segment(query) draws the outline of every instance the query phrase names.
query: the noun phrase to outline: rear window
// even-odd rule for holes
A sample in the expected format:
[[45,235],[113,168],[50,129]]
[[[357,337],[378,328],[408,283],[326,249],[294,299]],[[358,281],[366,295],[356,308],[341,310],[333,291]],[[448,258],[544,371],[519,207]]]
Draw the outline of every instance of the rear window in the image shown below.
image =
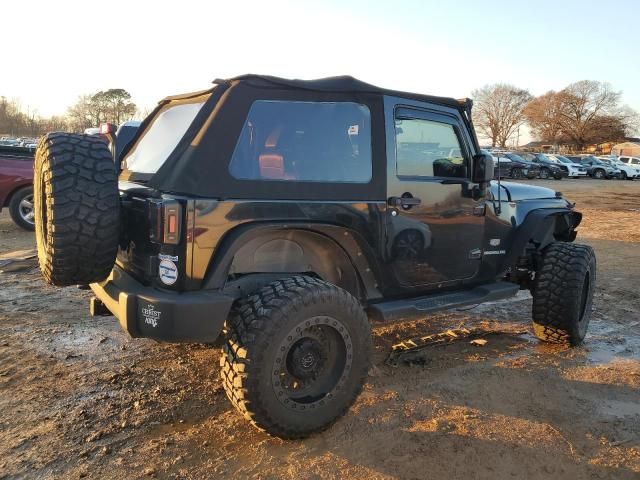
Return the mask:
[[264,101],[255,101],[249,112],[230,162],[229,171],[234,178],[245,180],[323,182],[335,183],[368,183],[371,179],[372,172],[370,111],[365,105],[348,102],[316,102]]
[[138,173],[153,174],[159,169],[180,141],[208,98],[207,96],[187,101],[173,102],[163,107],[155,116],[151,123],[124,159],[124,165],[127,170]]

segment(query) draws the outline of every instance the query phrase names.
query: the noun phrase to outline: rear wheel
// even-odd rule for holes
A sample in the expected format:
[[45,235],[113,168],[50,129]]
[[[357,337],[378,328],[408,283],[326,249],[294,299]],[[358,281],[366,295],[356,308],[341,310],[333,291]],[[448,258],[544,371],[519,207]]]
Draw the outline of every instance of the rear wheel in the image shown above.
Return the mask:
[[33,187],[29,186],[20,189],[12,195],[9,206],[9,211],[12,219],[17,225],[26,230],[33,231],[35,228],[34,217],[33,194]]
[[596,279],[596,258],[593,249],[589,246],[570,243],[556,242],[548,246],[543,252],[541,265],[537,273],[532,291],[533,301],[533,321],[534,333],[539,339],[547,342],[576,345],[582,342],[586,334],[591,315],[592,303]]
[[226,323],[226,339],[221,358],[222,381],[227,395],[238,411],[256,427],[280,438],[300,438],[324,429],[346,412],[361,390],[369,367],[372,338],[368,318],[358,300],[345,291],[331,284],[311,277],[297,276],[273,282],[256,293],[238,302]]
[[598,179],[602,179],[605,177],[605,173],[604,170],[599,169],[595,169],[597,170],[594,170],[593,174],[592,174],[594,178]]
[[54,285],[63,286],[77,284],[87,284],[105,279],[109,275],[115,260],[119,235],[119,197],[115,165],[106,144],[100,138],[83,135],[52,133],[42,138],[37,148],[34,169],[34,204],[36,239],[40,269],[48,282]]
[[620,177],[623,180],[627,180],[628,178],[627,173],[624,171],[622,171]]

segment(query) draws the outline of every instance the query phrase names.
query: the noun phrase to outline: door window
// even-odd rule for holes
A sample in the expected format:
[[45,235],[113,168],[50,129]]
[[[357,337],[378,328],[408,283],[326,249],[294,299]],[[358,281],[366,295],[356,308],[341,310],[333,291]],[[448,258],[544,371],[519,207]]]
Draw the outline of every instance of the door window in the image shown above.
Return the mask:
[[447,123],[421,119],[397,119],[395,124],[396,136],[396,143],[397,175],[413,177],[444,177],[467,178],[467,165],[460,142],[453,126]]

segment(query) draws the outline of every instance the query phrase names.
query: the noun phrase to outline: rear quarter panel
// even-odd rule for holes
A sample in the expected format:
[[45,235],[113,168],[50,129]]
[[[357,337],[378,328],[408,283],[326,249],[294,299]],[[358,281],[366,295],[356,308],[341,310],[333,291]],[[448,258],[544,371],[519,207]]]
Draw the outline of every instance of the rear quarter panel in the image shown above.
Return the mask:
[[0,207],[7,207],[12,194],[19,189],[25,186],[32,185],[33,181],[33,158],[25,157],[26,158],[16,157],[0,156]]

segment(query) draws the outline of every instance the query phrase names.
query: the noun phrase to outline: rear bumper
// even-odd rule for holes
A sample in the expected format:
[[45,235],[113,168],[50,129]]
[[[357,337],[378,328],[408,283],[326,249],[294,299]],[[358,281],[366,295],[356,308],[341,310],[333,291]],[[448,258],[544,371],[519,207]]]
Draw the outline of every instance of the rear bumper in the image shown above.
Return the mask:
[[104,282],[91,284],[91,288],[96,296],[119,321],[121,327],[133,337],[142,337],[171,342],[200,342],[207,343],[215,341],[221,331],[234,299],[218,291],[207,290],[203,291],[180,293],[163,291],[152,287],[144,286],[116,265],[109,276]]

